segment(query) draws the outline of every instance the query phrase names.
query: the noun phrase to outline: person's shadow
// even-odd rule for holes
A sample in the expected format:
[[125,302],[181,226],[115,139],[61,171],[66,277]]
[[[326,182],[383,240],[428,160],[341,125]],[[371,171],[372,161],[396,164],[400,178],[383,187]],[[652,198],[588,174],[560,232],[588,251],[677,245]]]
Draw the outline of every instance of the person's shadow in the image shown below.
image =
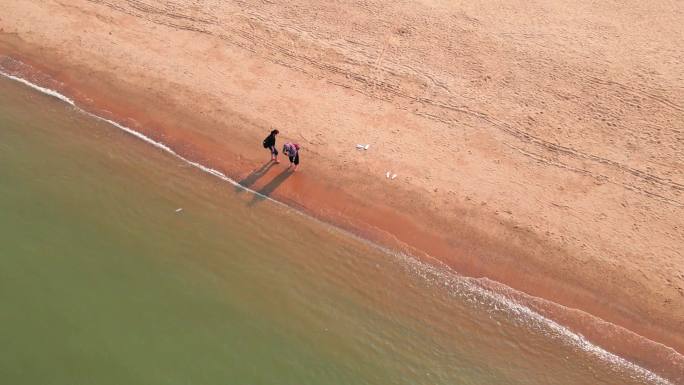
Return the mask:
[[267,199],[273,191],[274,191],[293,173],[290,169],[286,169],[275,177],[275,178],[258,190],[257,190],[252,199],[249,203],[248,206],[254,205]]
[[252,172],[247,176],[238,182],[239,186],[235,186],[236,192],[242,192],[246,190],[242,187],[249,188],[261,178],[275,163],[271,161],[267,162],[260,167]]

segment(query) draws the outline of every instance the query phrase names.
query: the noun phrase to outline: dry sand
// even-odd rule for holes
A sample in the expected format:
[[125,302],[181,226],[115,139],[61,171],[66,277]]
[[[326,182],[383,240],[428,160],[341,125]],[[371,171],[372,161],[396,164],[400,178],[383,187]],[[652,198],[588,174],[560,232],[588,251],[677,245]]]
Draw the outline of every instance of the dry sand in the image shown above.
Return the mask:
[[[528,294],[580,311],[575,318],[541,305],[538,310],[582,332],[594,340],[642,363],[649,359],[627,347],[606,336],[606,330],[581,319],[589,314],[684,353],[684,22],[684,4],[680,1],[565,2],[561,1],[348,1],[343,3],[310,1],[84,0],[4,1],[0,21],[0,66],[59,88],[91,109],[118,119],[173,147],[177,151],[315,215],[382,242],[445,263],[464,275],[491,279]],[[259,144],[272,126],[281,129],[280,145],[290,139],[303,145],[301,173],[284,175],[282,165],[254,174],[269,157]],[[681,360],[682,356],[660,346],[662,353],[649,353],[652,361]],[[30,63],[50,79],[20,66],[6,56]],[[357,143],[371,144],[367,152],[354,149]],[[388,170],[399,175],[394,181],[384,177]]]

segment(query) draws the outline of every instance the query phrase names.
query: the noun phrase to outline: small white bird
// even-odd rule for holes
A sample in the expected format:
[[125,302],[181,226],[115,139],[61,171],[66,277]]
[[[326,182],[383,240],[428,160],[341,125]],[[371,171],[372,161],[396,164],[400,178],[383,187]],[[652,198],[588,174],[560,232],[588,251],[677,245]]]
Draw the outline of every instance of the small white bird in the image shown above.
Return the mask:
[[391,177],[392,181],[393,180],[397,177],[397,174],[393,174]]
[[182,209],[184,208],[179,208],[174,211],[177,213],[178,213],[184,210]]
[[391,172],[392,171],[387,171],[386,175],[386,179],[387,177],[389,180]]

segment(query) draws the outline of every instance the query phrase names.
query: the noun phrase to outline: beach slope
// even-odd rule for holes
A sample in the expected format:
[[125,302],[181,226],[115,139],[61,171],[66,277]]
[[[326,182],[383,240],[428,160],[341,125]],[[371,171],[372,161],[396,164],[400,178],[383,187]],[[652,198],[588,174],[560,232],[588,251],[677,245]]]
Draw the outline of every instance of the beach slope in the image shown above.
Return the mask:
[[[615,351],[631,352],[584,319],[589,314],[679,352],[684,352],[684,36],[684,5],[676,1],[603,3],[587,1],[567,2],[377,1],[320,2],[307,0],[203,2],[188,0],[162,1],[47,0],[39,2],[5,1],[0,22],[0,69],[60,90],[88,109],[123,123],[167,145],[186,157],[221,171],[259,191],[357,233],[476,278],[502,292],[494,282],[580,312],[571,316],[539,304],[539,311],[572,326]],[[301,173],[289,176],[280,165],[255,173],[270,156],[259,145],[272,126],[283,132],[280,139],[296,141],[303,147]],[[356,150],[356,144],[370,144],[368,150]]]

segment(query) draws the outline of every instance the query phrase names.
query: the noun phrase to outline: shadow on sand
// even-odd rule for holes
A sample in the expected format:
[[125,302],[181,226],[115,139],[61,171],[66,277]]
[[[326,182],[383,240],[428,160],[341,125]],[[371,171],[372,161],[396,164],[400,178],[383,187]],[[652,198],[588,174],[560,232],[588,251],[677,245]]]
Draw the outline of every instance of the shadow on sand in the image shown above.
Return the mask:
[[[238,182],[241,186],[249,188],[255,183],[264,175],[266,174],[275,163],[271,161],[268,161],[261,166],[257,169],[253,171],[247,176]],[[241,192],[245,191],[242,187],[236,186],[236,192]]]
[[293,174],[292,170],[286,169],[257,191],[260,194],[255,194],[250,202],[247,206],[251,206],[260,202],[264,200],[284,182],[289,176]]

